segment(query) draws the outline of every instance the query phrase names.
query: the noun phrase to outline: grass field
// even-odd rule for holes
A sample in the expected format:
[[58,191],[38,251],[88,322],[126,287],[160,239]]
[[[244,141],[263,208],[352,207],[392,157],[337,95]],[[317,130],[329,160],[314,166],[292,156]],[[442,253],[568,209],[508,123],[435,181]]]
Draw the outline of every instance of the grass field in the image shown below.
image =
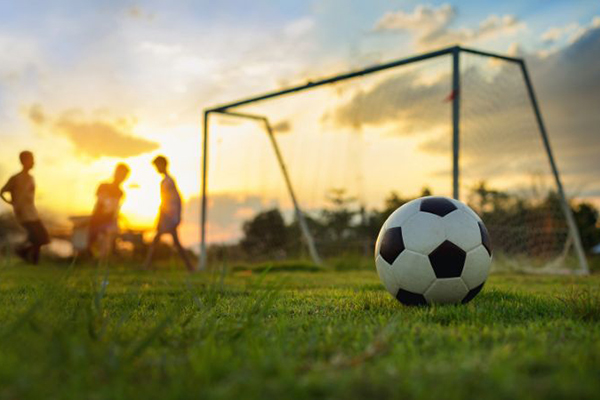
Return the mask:
[[34,268],[8,262],[0,271],[0,399],[146,399],[150,398],[241,399],[323,399],[327,398],[412,399],[519,399],[600,398],[600,277],[566,277],[502,275],[491,276],[483,292],[467,306],[403,307],[384,291],[374,271],[284,271],[251,272],[239,269],[222,276],[204,272],[191,276],[179,271],[142,272],[116,268],[71,268],[47,265]]

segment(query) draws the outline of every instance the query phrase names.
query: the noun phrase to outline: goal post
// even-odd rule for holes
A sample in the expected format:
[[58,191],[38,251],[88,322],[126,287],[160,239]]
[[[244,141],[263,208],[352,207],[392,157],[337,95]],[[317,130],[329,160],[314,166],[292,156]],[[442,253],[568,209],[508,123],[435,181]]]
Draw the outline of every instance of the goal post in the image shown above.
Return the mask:
[[452,106],[452,136],[453,144],[452,148],[453,170],[453,177],[452,181],[453,185],[453,198],[459,200],[460,198],[459,175],[460,171],[459,160],[460,147],[459,143],[460,137],[460,60],[460,49],[456,46],[452,51],[452,90],[451,94]]
[[[579,273],[589,273],[577,226],[565,193],[533,87],[523,59],[461,47],[447,48],[322,79],[209,108],[204,111],[201,173],[200,248],[199,269],[207,268],[209,245],[224,243],[232,249],[241,242],[242,224],[270,206],[282,215],[288,230],[297,229],[313,262],[320,265],[321,258],[352,247],[349,243],[360,242],[365,249],[373,238],[373,221],[377,220],[374,201],[383,202],[384,191],[414,196],[414,185],[433,187],[435,194],[445,194],[467,202],[463,190],[471,190],[487,224],[510,259],[532,254],[548,263],[553,257],[562,262],[572,243]],[[391,146],[396,146],[409,162],[402,166],[403,176],[413,178],[410,184],[396,175],[387,181],[379,175],[389,173]],[[450,175],[451,191],[443,188],[443,153],[451,153]],[[525,181],[536,177],[550,189],[535,190],[537,198],[527,191]],[[212,117],[244,120],[250,123],[239,129],[220,120],[216,127]],[[325,191],[339,188],[333,202],[337,208],[332,212],[324,202]],[[417,166],[420,161],[412,155],[421,150],[432,166],[425,172]],[[210,225],[210,212],[227,214],[224,204],[229,204],[229,215],[220,215],[221,221]],[[384,138],[390,145],[381,146],[370,137]],[[499,183],[501,190],[490,190],[485,184]],[[356,198],[360,205],[349,211],[349,206]],[[284,246],[280,252],[283,258],[290,248]],[[227,163],[237,164],[213,173]],[[286,196],[274,194],[285,187]],[[345,227],[339,228],[340,218],[344,219]],[[369,183],[376,173],[378,181]],[[220,231],[211,237],[211,229]],[[218,193],[213,200],[210,193]]]
[[545,126],[533,87],[524,60],[520,61],[521,68],[531,104],[535,114],[539,130],[553,175],[561,204],[570,232],[572,236],[582,275],[583,274],[589,274],[589,268],[581,241],[579,230],[577,226],[571,209],[568,203],[561,179],[554,158]]
[[233,112],[225,110],[215,112],[235,118],[242,118],[257,121],[264,125],[264,129],[268,137],[275,155],[290,198],[293,204],[295,215],[299,223],[300,229],[312,260],[317,265],[321,265],[322,261],[315,246],[313,237],[309,229],[303,212],[300,206],[294,191],[293,186],[286,168],[285,162],[281,153],[271,124],[267,118],[263,116]]

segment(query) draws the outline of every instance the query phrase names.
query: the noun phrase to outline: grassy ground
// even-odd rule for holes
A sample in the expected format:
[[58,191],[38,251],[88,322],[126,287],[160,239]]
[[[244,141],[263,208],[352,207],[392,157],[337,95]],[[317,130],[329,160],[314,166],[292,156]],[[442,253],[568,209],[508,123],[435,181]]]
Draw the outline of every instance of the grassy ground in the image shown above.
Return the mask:
[[138,398],[267,399],[369,398],[436,399],[521,399],[598,398],[600,391],[600,276],[584,277],[492,276],[482,293],[467,306],[403,307],[383,290],[374,271],[331,272],[298,268],[282,272],[250,273],[242,268],[220,277],[206,273],[190,276],[180,271],[140,272],[117,269],[69,268],[49,265],[36,268],[8,263],[0,271],[0,399],[129,399]]

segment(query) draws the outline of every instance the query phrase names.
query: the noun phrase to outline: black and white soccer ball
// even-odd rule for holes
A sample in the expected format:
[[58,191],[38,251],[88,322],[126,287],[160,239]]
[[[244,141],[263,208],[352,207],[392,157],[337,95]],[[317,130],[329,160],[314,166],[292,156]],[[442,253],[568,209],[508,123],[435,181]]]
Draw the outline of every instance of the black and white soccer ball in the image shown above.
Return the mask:
[[466,303],[473,299],[481,290],[488,276],[492,258],[492,250],[487,230],[481,218],[466,204],[450,198],[438,196],[429,196],[410,201],[393,212],[384,223],[380,231],[375,250],[375,261],[378,274],[387,290],[400,302],[407,305],[422,305],[430,303]]

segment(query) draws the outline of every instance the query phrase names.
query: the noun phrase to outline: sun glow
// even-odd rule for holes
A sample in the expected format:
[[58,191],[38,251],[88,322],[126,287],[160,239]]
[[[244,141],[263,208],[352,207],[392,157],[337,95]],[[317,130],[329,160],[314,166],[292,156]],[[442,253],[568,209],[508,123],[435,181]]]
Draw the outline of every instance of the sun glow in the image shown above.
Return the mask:
[[160,185],[161,177],[149,164],[140,160],[136,160],[130,163],[131,173],[129,178],[123,186],[125,197],[121,209],[121,223],[124,228],[139,229],[147,229],[153,226],[159,209],[160,201]]

